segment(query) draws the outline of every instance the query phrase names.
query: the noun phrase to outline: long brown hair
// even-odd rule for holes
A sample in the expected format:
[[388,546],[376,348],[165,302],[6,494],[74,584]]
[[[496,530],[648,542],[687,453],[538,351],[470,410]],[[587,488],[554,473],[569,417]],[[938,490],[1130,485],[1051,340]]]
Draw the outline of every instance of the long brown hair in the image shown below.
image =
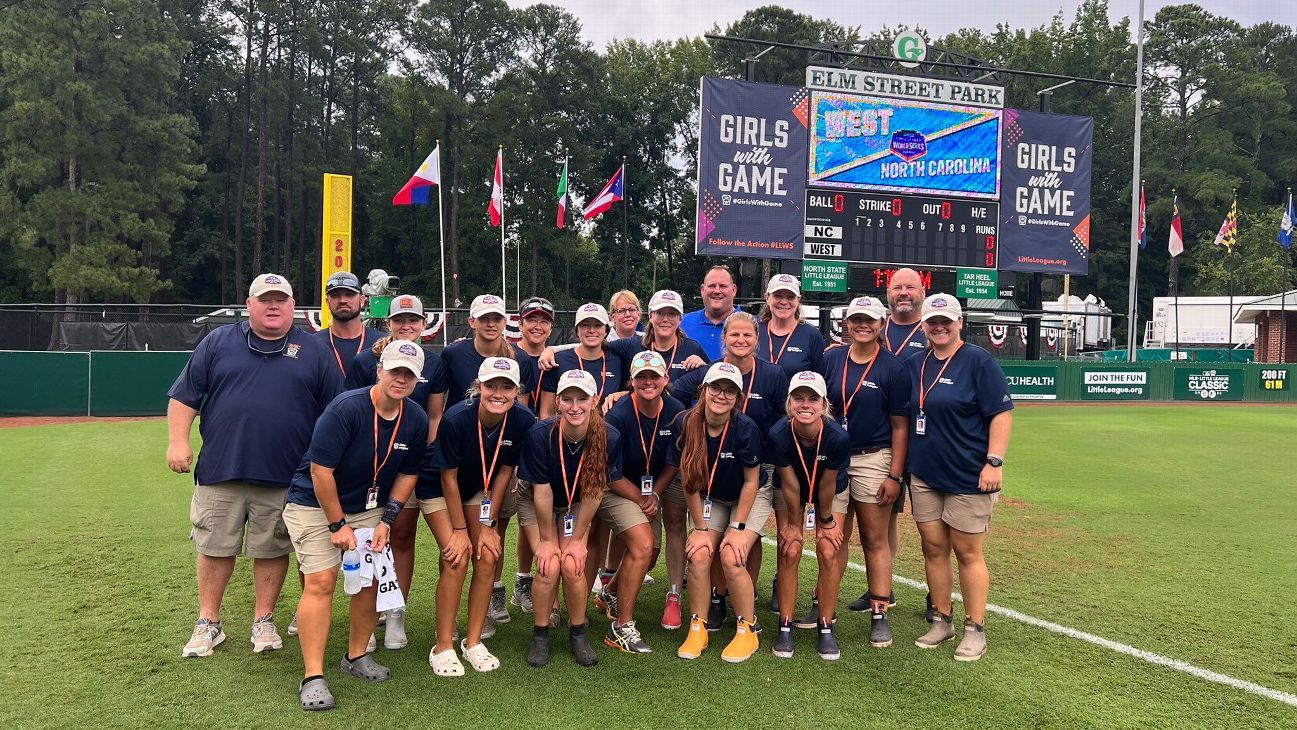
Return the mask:
[[[695,494],[701,491],[709,476],[709,467],[707,462],[708,438],[705,412],[706,406],[705,400],[706,395],[702,394],[695,405],[688,411],[684,420],[682,432],[677,438],[677,443],[681,453],[680,470],[683,486],[688,493]],[[737,399],[728,417],[733,421],[737,408]],[[702,385],[703,390],[708,386]]]
[[[601,499],[608,486],[607,463],[607,435],[606,424],[597,401],[592,396],[592,403],[583,450],[584,465],[580,479],[580,493],[583,501],[589,502]],[[565,448],[561,427],[563,417],[559,415],[554,420],[550,431],[558,430],[558,448]],[[565,473],[562,477],[565,482],[567,477]]]

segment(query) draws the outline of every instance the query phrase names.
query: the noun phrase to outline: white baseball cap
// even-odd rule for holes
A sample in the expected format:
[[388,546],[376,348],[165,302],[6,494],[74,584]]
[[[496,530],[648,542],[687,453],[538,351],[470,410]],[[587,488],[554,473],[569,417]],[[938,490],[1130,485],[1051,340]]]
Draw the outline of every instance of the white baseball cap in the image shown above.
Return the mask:
[[503,317],[507,317],[507,312],[504,301],[500,297],[490,294],[486,294],[475,297],[470,306],[470,317],[476,319],[492,313],[498,314]]
[[520,370],[517,362],[513,359],[501,357],[489,357],[484,359],[479,368],[477,378],[480,383],[484,383],[494,379],[504,378],[510,381],[516,386],[521,385]]
[[667,364],[661,354],[655,351],[641,351],[635,355],[631,362],[629,370],[630,376],[633,377],[639,373],[647,370],[655,372],[663,376],[667,375]]
[[606,326],[610,326],[610,320],[606,309],[601,305],[597,303],[587,303],[576,309],[574,324],[579,325],[584,321],[593,319]]
[[423,317],[425,313],[421,300],[417,297],[412,295],[398,295],[392,299],[388,317],[389,319],[400,314],[413,314]]
[[659,311],[663,309],[674,309],[679,313],[683,314],[684,310],[681,296],[676,292],[672,290],[659,290],[652,295],[648,307],[649,312]]
[[872,318],[876,320],[883,320],[887,315],[887,310],[884,304],[878,298],[867,296],[863,296],[852,299],[845,311],[843,318],[844,320],[856,315],[864,315]]
[[922,304],[920,321],[925,322],[933,318],[946,318],[954,321],[962,318],[962,307],[956,297],[943,293],[936,293],[927,297]]
[[269,292],[281,292],[289,297],[293,297],[293,290],[288,280],[279,274],[267,273],[258,276],[254,279],[249,288],[249,298],[255,298]]
[[423,349],[414,343],[406,340],[393,340],[382,351],[380,359],[380,367],[384,370],[394,370],[400,368],[406,368],[416,375],[422,374],[425,358]]
[[563,393],[566,389],[574,388],[578,389],[590,396],[595,396],[598,391],[598,387],[592,375],[582,369],[567,370],[560,376],[555,391],[556,395]]
[[704,384],[710,384],[723,381],[733,384],[741,393],[743,389],[743,379],[742,374],[736,366],[730,363],[724,362],[717,362],[710,366],[703,380]]
[[801,293],[800,282],[797,277],[787,274],[781,274],[774,275],[769,281],[766,288],[766,294],[771,294],[778,291],[786,291],[791,293],[795,296],[800,297]]
[[821,398],[827,398],[827,387],[823,376],[816,372],[812,371],[801,371],[792,376],[790,380],[788,391],[790,393],[799,388],[803,388],[811,390]]

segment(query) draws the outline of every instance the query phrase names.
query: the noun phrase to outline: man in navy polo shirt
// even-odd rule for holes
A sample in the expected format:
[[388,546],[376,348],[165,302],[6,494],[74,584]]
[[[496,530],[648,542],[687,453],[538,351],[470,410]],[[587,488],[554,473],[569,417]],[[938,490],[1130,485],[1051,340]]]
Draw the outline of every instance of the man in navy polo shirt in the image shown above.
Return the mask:
[[188,441],[194,419],[201,414],[202,449],[194,473],[196,486],[190,512],[192,536],[198,551],[199,620],[181,656],[206,657],[225,639],[220,616],[222,600],[238,554],[245,549],[252,560],[256,603],[251,637],[255,653],[283,647],[272,616],[288,567],[292,546],[281,516],[289,483],[309,443],[317,417],[340,390],[336,364],[320,341],[293,326],[294,304],[291,284],[279,274],[262,274],[253,281],[246,304],[250,320],[220,327],[202,340],[169,392],[167,465],[176,473],[188,473],[195,457]]
[[316,334],[317,339],[325,343],[335,363],[340,382],[344,379],[354,357],[383,337],[383,333],[364,324],[361,314],[365,301],[358,278],[352,272],[338,271],[326,281],[326,299],[331,319],[330,325]]
[[917,354],[923,353],[927,344],[927,339],[920,325],[920,306],[927,295],[918,272],[910,268],[901,268],[894,272],[889,281],[886,295],[890,312],[880,337],[880,343],[892,354],[903,361]]
[[734,299],[737,293],[737,286],[731,273],[725,266],[713,266],[706,274],[700,289],[700,293],[704,303],[703,309],[685,314],[681,321],[681,328],[687,336],[701,344],[711,362],[718,360],[725,354],[721,336],[725,319],[736,310]]

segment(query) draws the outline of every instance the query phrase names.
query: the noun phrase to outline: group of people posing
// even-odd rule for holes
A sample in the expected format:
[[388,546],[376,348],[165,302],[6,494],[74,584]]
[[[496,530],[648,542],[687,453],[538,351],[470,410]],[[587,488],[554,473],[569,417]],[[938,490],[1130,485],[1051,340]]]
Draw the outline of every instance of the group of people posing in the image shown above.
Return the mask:
[[[435,675],[450,677],[501,666],[485,644],[515,606],[534,617],[527,663],[545,667],[565,605],[570,649],[579,665],[597,664],[587,617],[589,597],[609,621],[603,643],[624,653],[652,652],[636,624],[637,597],[651,570],[663,561],[668,588],[659,624],[685,632],[676,655],[698,660],[734,614],[733,637],[719,654],[727,662],[744,662],[760,647],[756,594],[765,536],[775,548],[773,654],[793,657],[796,628],[813,629],[821,658],[841,657],[835,623],[853,528],[859,532],[869,589],[847,608],[870,614],[870,646],[891,646],[892,568],[906,493],[923,544],[930,628],[914,643],[931,650],[954,638],[952,551],[958,564],[966,616],[954,659],[976,661],[986,652],[984,618],[989,579],[982,550],[1001,483],[1013,409],[1003,372],[989,352],[963,341],[961,304],[947,293],[926,296],[917,272],[901,268],[890,279],[886,303],[870,296],[853,298],[841,316],[842,342],[829,347],[818,329],[802,319],[800,281],[787,273],[771,277],[758,315],[735,308],[736,285],[728,269],[714,266],[701,284],[702,309],[688,313],[678,292],[659,290],[648,301],[645,327],[638,297],[628,290],[576,309],[574,343],[551,343],[556,309],[540,296],[520,303],[518,343],[505,337],[506,303],[492,294],[474,298],[468,314],[472,335],[437,352],[420,345],[426,318],[419,298],[401,294],[392,300],[386,334],[362,325],[360,282],[347,271],[334,275],[325,286],[332,324],[315,335],[294,328],[292,288],[281,275],[262,274],[248,291],[248,321],[219,328],[202,341],[170,392],[168,466],[180,473],[191,469],[190,429],[199,414],[202,444],[190,517],[198,553],[199,618],[183,656],[208,656],[225,639],[219,607],[238,553],[253,559],[256,605],[251,637],[255,652],[282,648],[273,612],[293,551],[302,575],[302,596],[287,632],[298,635],[305,665],[298,696],[304,710],[329,709],[335,701],[323,673],[337,575],[359,571],[342,671],[373,682],[391,675],[373,656],[381,607],[385,648],[403,649],[420,514],[439,546],[435,638],[428,658]],[[802,555],[814,555],[819,568],[808,613],[795,617]],[[516,516],[517,572],[508,601],[502,574],[505,536]],[[468,582],[467,621],[461,636],[457,619]]]

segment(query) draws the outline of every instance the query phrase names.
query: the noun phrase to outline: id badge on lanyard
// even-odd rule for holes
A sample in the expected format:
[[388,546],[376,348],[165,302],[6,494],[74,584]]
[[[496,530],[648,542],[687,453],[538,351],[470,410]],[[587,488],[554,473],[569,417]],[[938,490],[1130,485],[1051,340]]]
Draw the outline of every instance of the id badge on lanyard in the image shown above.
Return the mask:
[[915,434],[921,436],[926,434],[926,415],[921,410],[917,415],[915,421]]
[[492,501],[489,497],[485,497],[480,504],[479,518],[479,522],[485,525],[489,525],[491,520],[491,513]]
[[805,507],[804,516],[804,529],[812,529],[815,527],[816,517],[816,511],[814,503],[807,503]]
[[646,475],[641,477],[641,496],[651,496],[654,492],[654,480],[652,476]]
[[573,514],[570,511],[565,514],[563,520],[563,537],[572,537],[574,533],[575,519]]
[[365,510],[377,509],[378,505],[379,488],[377,483],[373,483],[367,491]]
[[712,501],[709,499],[704,499],[702,506],[703,520],[710,523],[712,511]]

